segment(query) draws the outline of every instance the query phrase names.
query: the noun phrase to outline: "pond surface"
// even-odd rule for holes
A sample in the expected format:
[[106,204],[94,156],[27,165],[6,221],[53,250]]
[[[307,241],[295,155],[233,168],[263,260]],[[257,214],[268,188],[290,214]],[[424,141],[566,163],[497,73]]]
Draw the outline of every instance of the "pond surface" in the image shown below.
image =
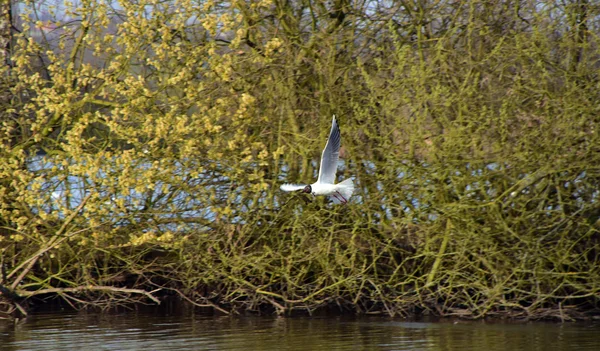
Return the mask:
[[224,317],[193,314],[170,314],[163,311],[154,311],[113,313],[69,312],[54,312],[35,313],[26,319],[15,323],[0,319],[0,350],[249,350],[482,350],[486,351],[505,350],[600,350],[600,322],[588,323],[553,323],[539,322],[523,323],[451,321],[421,322],[379,317],[298,317],[288,318],[266,317]]

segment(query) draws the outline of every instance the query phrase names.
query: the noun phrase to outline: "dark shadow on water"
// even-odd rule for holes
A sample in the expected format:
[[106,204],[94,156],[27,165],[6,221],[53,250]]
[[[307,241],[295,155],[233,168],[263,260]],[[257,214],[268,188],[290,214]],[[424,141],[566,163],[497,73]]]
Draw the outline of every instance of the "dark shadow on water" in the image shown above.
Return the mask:
[[161,306],[136,306],[132,308],[120,308],[105,312],[91,311],[76,311],[55,306],[37,310],[25,320],[14,322],[0,321],[0,350],[63,350],[67,349],[122,350],[354,350],[526,350],[600,350],[600,323],[574,323],[475,321],[424,318],[406,319],[384,317],[328,316],[298,317],[252,316],[227,316],[195,311],[176,303],[168,303]]

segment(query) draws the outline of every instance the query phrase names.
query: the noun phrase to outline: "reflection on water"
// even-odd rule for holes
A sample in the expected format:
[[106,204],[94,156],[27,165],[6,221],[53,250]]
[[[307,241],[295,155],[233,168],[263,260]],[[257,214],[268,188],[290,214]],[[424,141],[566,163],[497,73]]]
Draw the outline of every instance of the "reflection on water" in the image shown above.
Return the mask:
[[160,311],[154,312],[99,313],[83,312],[59,312],[34,314],[26,320],[16,323],[0,320],[0,350],[7,350],[177,350],[413,350],[582,350],[600,350],[600,323],[524,323],[444,322],[411,322],[398,319],[380,318],[317,317],[307,318],[247,317],[220,317],[189,314],[169,314]]

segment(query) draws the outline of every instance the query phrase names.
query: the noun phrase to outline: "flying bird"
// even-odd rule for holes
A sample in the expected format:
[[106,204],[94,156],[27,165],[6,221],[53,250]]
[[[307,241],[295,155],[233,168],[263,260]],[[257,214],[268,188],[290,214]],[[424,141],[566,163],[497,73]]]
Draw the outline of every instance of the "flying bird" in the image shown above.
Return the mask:
[[346,204],[354,191],[354,185],[352,179],[347,179],[337,184],[334,184],[335,180],[341,142],[341,136],[339,126],[334,114],[333,118],[331,130],[325,147],[322,153],[318,178],[316,182],[310,185],[292,184],[287,183],[280,186],[280,189],[286,191],[301,191],[303,193],[310,193],[314,195],[322,195],[329,196],[337,203],[342,203]]

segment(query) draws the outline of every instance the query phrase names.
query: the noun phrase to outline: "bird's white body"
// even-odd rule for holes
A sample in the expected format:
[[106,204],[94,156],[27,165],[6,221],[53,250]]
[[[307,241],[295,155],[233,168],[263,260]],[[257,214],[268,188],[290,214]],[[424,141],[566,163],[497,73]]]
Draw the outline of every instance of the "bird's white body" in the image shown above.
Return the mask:
[[336,184],[324,184],[316,182],[316,183],[311,184],[311,188],[313,196],[314,195],[330,195],[337,191],[338,185]]
[[315,195],[320,195],[331,196],[334,202],[339,203],[346,203],[354,191],[354,185],[351,179],[347,179],[337,184],[333,184],[321,183],[318,182],[311,184],[312,194]]
[[322,195],[329,196],[337,203],[347,203],[354,190],[354,185],[351,179],[347,179],[337,184],[334,184],[341,141],[341,136],[336,119],[334,114],[332,122],[332,126],[326,146],[322,153],[318,179],[315,183],[308,185],[284,184],[279,187],[285,191],[297,191],[302,190],[302,192],[311,193],[314,195]]

